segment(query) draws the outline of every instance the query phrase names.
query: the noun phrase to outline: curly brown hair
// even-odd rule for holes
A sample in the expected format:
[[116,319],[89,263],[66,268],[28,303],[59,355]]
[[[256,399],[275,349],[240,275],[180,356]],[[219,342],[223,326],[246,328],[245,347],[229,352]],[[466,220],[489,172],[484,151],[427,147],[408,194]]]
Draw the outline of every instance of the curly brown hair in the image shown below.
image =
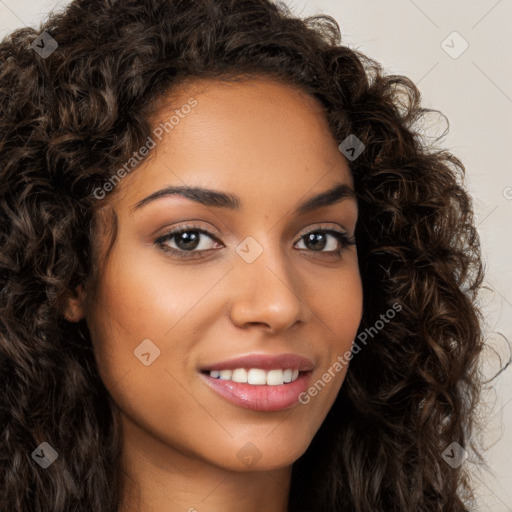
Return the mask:
[[[202,79],[228,80],[242,76],[266,76],[300,88],[320,101],[338,144],[352,133],[366,145],[362,155],[350,162],[359,208],[356,238],[364,295],[364,312],[358,333],[372,326],[381,313],[398,301],[402,312],[378,334],[378,340],[354,356],[339,396],[306,452],[294,463],[289,498],[289,512],[351,510],[355,512],[467,512],[474,499],[466,466],[450,467],[441,454],[453,441],[479,454],[470,437],[477,426],[474,409],[479,399],[481,382],[477,364],[483,343],[482,315],[475,302],[484,274],[471,200],[463,184],[464,165],[450,153],[425,142],[416,126],[431,109],[421,107],[419,90],[406,76],[385,74],[380,64],[342,43],[339,26],[331,16],[314,16],[303,20],[293,16],[285,4],[261,0],[75,0],[61,12],[52,12],[38,30],[23,27],[7,35],[0,44],[0,512],[118,511],[121,435],[111,399],[99,376],[86,322],[68,323],[62,317],[64,301],[80,283],[89,288],[102,267],[95,255],[99,215],[108,200],[98,201],[93,194],[146,139],[158,101],[187,81]],[[43,473],[30,455],[44,441],[59,448],[59,459]],[[59,44],[50,56],[36,52],[32,42],[44,31]]]

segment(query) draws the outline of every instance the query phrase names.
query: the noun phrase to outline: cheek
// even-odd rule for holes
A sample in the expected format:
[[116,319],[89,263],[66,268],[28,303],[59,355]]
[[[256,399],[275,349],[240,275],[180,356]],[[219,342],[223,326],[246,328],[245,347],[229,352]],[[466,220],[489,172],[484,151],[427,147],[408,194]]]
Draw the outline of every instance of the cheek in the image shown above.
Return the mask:
[[[199,434],[190,428],[202,411],[192,396],[184,391],[186,385],[183,373],[188,354],[186,341],[189,336],[190,323],[187,314],[205,292],[180,282],[179,276],[170,284],[154,269],[148,269],[139,257],[129,264],[125,258],[122,260],[112,260],[113,264],[106,269],[94,309],[91,334],[101,379],[113,400],[126,417],[167,442],[176,439],[183,443],[191,442]],[[161,431],[155,425],[162,425]]]
[[[149,395],[158,397],[161,390],[158,386],[166,381],[168,390],[172,385],[179,387],[164,370],[166,369],[181,380],[189,359],[190,345],[200,336],[205,326],[204,317],[209,317],[209,312],[201,301],[212,287],[212,276],[198,277],[198,273],[185,272],[178,266],[171,272],[168,264],[162,264],[162,258],[154,258],[139,251],[130,251],[125,243],[125,249],[112,253],[104,271],[91,316],[90,329],[98,366],[102,380],[115,397],[121,399],[119,382],[127,387],[128,381],[135,384],[134,392],[128,394],[132,397],[138,396],[140,389],[148,393],[141,396],[142,403],[147,402]],[[148,388],[151,381],[157,389]]]
[[[161,338],[192,310],[211,285],[211,280],[198,278],[196,273],[186,272],[178,265],[173,269],[161,257],[157,258],[149,251],[131,251],[123,248],[122,254],[113,254],[105,271],[100,294],[101,300],[115,318],[116,323],[120,329],[134,341],[142,336],[141,340],[152,335]],[[100,311],[100,317],[105,312]]]
[[335,348],[337,353],[344,352],[350,347],[356,335],[362,317],[363,307],[363,294],[362,283],[357,265],[352,265],[342,273],[329,280],[324,280],[322,289],[317,289],[317,314],[332,336],[331,347]]
[[350,361],[352,356],[351,351],[361,321],[363,309],[363,290],[358,267],[354,265],[341,275],[327,283],[327,287],[323,292],[319,293],[317,315],[324,326],[329,339],[327,345],[326,356],[322,363],[322,368],[320,374],[316,375],[317,383],[311,391],[311,397],[323,395],[323,398],[318,402],[323,402],[322,409],[326,412],[334,401],[342,385],[349,367]]

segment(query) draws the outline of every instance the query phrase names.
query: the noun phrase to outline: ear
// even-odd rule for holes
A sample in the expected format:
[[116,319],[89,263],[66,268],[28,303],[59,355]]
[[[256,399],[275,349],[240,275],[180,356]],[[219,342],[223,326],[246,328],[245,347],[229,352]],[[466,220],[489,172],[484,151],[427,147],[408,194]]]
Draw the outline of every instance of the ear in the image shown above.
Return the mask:
[[71,322],[77,322],[84,317],[84,309],[85,297],[82,285],[78,285],[75,290],[74,294],[68,297],[65,301],[64,311],[64,315],[67,320]]

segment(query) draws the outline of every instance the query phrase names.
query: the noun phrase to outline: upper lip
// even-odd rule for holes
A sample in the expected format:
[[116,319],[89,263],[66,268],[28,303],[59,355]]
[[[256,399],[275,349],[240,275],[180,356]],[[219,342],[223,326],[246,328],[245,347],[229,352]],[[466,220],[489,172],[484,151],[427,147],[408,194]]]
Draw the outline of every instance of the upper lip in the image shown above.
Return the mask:
[[291,353],[279,354],[281,355],[257,354],[252,354],[210,364],[201,368],[202,371],[225,370],[231,369],[232,370],[240,368],[256,368],[265,370],[280,369],[297,369],[300,371],[309,371],[314,368],[314,364],[309,358]]

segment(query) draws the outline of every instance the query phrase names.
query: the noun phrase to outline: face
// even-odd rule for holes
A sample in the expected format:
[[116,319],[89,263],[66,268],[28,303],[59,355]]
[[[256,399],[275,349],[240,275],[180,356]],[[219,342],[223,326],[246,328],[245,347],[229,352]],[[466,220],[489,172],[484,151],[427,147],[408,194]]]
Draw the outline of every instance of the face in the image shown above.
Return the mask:
[[[154,126],[167,122],[179,110],[172,129],[152,131],[151,158],[129,173],[104,200],[118,213],[117,239],[100,274],[95,296],[78,304],[90,329],[101,378],[122,415],[128,442],[136,443],[166,461],[175,454],[234,471],[267,470],[290,465],[304,453],[332,405],[345,377],[348,364],[335,364],[351,348],[362,314],[362,288],[353,238],[357,219],[357,203],[350,194],[353,184],[347,162],[341,154],[315,99],[289,86],[270,81],[253,79],[237,83],[204,82],[183,90],[158,112]],[[198,187],[212,191],[185,195],[158,192],[173,187]],[[338,190],[324,201],[311,199],[333,189]]]

